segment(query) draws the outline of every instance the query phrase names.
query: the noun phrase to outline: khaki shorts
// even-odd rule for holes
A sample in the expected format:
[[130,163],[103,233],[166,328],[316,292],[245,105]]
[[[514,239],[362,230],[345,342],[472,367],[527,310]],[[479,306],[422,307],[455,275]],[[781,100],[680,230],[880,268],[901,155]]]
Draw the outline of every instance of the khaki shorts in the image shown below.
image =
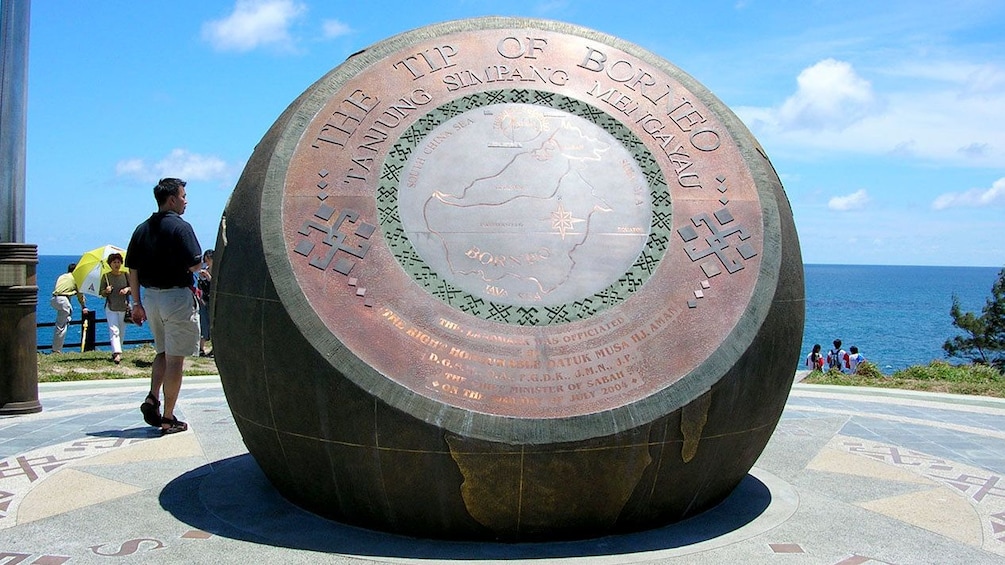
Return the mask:
[[194,293],[189,288],[176,288],[168,289],[144,288],[143,305],[154,340],[155,352],[173,356],[191,356],[197,354],[200,335],[198,307]]

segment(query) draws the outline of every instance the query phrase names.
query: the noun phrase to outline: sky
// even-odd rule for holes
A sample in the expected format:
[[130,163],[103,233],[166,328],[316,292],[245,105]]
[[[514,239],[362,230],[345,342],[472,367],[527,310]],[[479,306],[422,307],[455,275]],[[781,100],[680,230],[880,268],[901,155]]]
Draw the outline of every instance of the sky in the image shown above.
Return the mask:
[[1005,267],[1005,3],[999,0],[905,1],[841,0],[636,1],[631,2],[438,0],[434,2],[355,2],[311,0],[234,0],[165,2],[37,0],[31,4],[29,63],[25,241],[37,244],[40,255],[72,255],[107,244],[125,246],[134,227],[156,209],[151,190],[159,177],[186,178],[189,205],[185,214],[205,249],[214,247],[220,217],[247,159],[272,123],[300,93],[355,52],[394,35],[433,23],[485,16],[517,16],[562,21],[620,37],[671,61],[707,87],[743,120],[769,155],[791,203],[805,263]]

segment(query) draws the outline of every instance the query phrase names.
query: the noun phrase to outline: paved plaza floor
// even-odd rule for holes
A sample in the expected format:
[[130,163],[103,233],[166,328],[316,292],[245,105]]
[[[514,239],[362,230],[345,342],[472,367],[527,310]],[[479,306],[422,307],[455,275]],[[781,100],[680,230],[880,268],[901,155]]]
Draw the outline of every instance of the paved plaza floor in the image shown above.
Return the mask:
[[143,423],[138,407],[146,393],[146,380],[40,384],[41,413],[0,418],[0,564],[167,563],[510,563],[534,560],[538,563],[733,563],[858,565],[863,564],[1005,564],[1005,400],[860,388],[795,384],[775,434],[752,471],[728,500],[717,507],[685,522],[645,532],[584,541],[538,544],[465,543],[419,540],[354,528],[319,518],[288,503],[271,487],[242,443],[216,376],[186,378],[177,415],[191,425],[190,431],[165,437]]

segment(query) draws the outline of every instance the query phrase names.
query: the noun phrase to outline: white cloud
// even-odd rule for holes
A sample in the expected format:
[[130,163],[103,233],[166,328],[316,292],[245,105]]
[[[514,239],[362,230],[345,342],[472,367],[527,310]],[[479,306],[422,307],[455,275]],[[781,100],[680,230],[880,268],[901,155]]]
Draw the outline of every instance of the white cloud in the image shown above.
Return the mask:
[[349,34],[352,30],[348,25],[340,21],[332,19],[323,21],[322,26],[323,34],[325,38],[334,38]]
[[785,128],[814,130],[825,129],[842,129],[875,111],[879,103],[869,82],[857,75],[849,63],[830,59],[826,59],[802,71],[797,78],[798,90],[784,102],[777,112],[778,123]]
[[968,93],[980,95],[982,94],[999,92],[1005,85],[1005,70],[995,65],[980,65],[973,69],[967,76],[966,84],[966,89]]
[[145,172],[147,168],[142,159],[133,158],[131,159],[123,160],[116,164],[116,176],[133,177],[147,177]]
[[888,69],[887,74],[896,77],[912,79],[920,79],[926,82],[951,84],[959,88],[962,95],[979,95],[998,92],[1005,86],[1005,70],[998,65],[987,63],[970,63],[958,61],[926,61],[924,62],[912,62]]
[[187,181],[218,181],[222,183],[230,183],[240,167],[228,165],[225,161],[217,157],[192,153],[184,149],[175,149],[157,163],[149,163],[139,158],[124,159],[116,164],[116,176],[134,179],[141,182],[154,183],[160,178],[169,177],[181,178]]
[[773,147],[772,154],[789,154],[807,157],[839,153],[892,156],[930,163],[993,167],[1005,167],[1005,74],[999,66],[953,61],[891,63],[889,72],[882,70],[884,90],[877,92],[847,64],[829,59],[800,72],[799,90],[778,107],[740,107],[735,110],[766,147]]
[[202,30],[203,38],[210,42],[217,50],[245,52],[263,45],[273,45],[284,49],[292,48],[293,41],[289,33],[289,26],[308,9],[303,3],[292,0],[237,0],[233,12],[223,19],[206,22]]
[[990,146],[986,143],[978,143],[974,142],[965,147],[961,147],[958,151],[965,156],[973,158],[980,158],[990,154]]
[[832,197],[828,202],[828,208],[832,210],[841,211],[850,211],[864,208],[870,199],[865,189],[861,189],[849,195]]
[[932,202],[932,209],[941,210],[954,207],[980,207],[992,205],[1005,206],[1005,177],[994,182],[990,189],[973,189],[963,192],[952,192],[941,194]]

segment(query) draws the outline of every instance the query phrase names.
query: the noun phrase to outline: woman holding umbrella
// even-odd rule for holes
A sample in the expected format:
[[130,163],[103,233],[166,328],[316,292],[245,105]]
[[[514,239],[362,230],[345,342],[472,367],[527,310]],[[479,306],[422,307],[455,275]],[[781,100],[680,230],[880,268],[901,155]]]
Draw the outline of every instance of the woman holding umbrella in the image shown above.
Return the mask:
[[126,325],[126,316],[130,309],[129,301],[130,291],[126,274],[122,269],[124,258],[120,253],[112,253],[107,257],[107,262],[111,270],[102,275],[100,285],[100,295],[106,299],[105,309],[109,333],[110,343],[113,351],[112,360],[115,364],[121,363],[122,346]]

